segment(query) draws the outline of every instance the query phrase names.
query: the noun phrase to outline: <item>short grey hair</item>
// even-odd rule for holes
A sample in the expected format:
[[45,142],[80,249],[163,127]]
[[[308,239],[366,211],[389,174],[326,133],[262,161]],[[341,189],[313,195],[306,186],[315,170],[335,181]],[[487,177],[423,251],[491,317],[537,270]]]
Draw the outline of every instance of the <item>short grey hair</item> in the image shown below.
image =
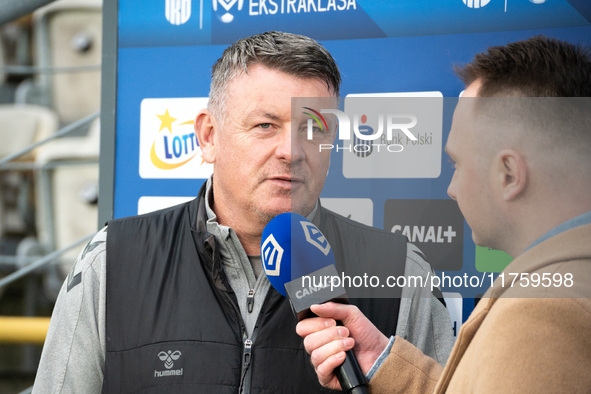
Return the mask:
[[243,73],[248,73],[249,65],[258,64],[297,77],[315,79],[326,83],[328,91],[333,90],[335,97],[339,97],[341,78],[338,66],[328,51],[318,42],[305,36],[275,31],[271,31],[242,39],[229,46],[213,66],[208,108],[216,119],[223,124],[228,83]]

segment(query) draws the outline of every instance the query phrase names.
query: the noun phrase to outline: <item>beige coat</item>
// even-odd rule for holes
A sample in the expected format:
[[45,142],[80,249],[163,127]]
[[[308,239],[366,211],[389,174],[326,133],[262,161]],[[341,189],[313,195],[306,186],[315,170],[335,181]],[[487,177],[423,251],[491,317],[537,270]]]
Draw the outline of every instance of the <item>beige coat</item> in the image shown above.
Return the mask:
[[[502,288],[498,277],[462,327],[445,369],[402,338],[396,337],[391,353],[370,382],[371,394],[397,393],[591,393],[591,225],[585,225],[563,232],[537,245],[516,258],[505,270],[505,287]],[[573,286],[549,287],[532,287],[510,286],[513,278],[509,273],[535,273],[551,278],[555,274],[573,274]]]

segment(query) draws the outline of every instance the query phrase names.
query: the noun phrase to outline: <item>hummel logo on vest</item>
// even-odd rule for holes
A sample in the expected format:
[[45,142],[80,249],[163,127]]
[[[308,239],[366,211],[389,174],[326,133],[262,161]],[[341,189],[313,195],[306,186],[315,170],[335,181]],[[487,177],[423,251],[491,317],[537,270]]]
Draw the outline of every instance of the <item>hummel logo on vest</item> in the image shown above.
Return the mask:
[[162,361],[164,361],[164,365],[167,370],[161,371],[154,370],[154,377],[172,376],[183,375],[183,368],[176,370],[171,370],[174,365],[174,361],[178,360],[182,354],[179,350],[172,352],[170,349],[168,352],[162,351],[158,354],[158,358]]

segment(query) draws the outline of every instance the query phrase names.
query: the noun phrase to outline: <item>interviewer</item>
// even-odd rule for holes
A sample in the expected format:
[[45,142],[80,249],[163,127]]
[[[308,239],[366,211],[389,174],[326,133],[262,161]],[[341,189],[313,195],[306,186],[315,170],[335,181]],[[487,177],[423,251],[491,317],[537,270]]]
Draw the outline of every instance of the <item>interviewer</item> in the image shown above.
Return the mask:
[[[507,252],[516,259],[504,270],[505,284],[498,278],[463,325],[445,369],[401,337],[385,338],[354,306],[331,304],[315,306],[311,310],[320,317],[304,320],[296,326],[323,386],[335,389],[339,387],[332,370],[344,360],[344,351],[353,348],[364,372],[371,376],[370,393],[591,393],[591,184],[591,64],[589,50],[553,39],[537,37],[491,49],[457,72],[468,86],[455,111],[446,151],[455,163],[455,171],[447,192],[458,204],[472,230],[475,243]],[[537,274],[536,278],[553,279],[540,283],[521,280]],[[345,327],[337,327],[334,320],[341,320]],[[521,279],[516,283],[511,282],[515,273]]]

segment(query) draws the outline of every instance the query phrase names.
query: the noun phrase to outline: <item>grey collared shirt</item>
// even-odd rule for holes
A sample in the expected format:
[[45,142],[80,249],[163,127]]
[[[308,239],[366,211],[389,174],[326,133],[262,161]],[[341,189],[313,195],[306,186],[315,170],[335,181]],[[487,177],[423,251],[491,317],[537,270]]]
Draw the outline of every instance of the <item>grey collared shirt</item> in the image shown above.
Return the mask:
[[[215,236],[218,242],[224,271],[237,298],[242,318],[244,322],[248,338],[251,338],[256,322],[270,286],[266,275],[255,275],[255,271],[262,271],[260,256],[248,256],[238,238],[237,234],[232,228],[217,223],[217,216],[210,206],[209,201],[212,194],[212,178],[207,180],[206,193],[207,231]],[[316,214],[318,203],[308,216],[309,221]],[[251,309],[249,313],[249,292],[253,293],[251,300]],[[255,263],[259,267],[252,267]]]

